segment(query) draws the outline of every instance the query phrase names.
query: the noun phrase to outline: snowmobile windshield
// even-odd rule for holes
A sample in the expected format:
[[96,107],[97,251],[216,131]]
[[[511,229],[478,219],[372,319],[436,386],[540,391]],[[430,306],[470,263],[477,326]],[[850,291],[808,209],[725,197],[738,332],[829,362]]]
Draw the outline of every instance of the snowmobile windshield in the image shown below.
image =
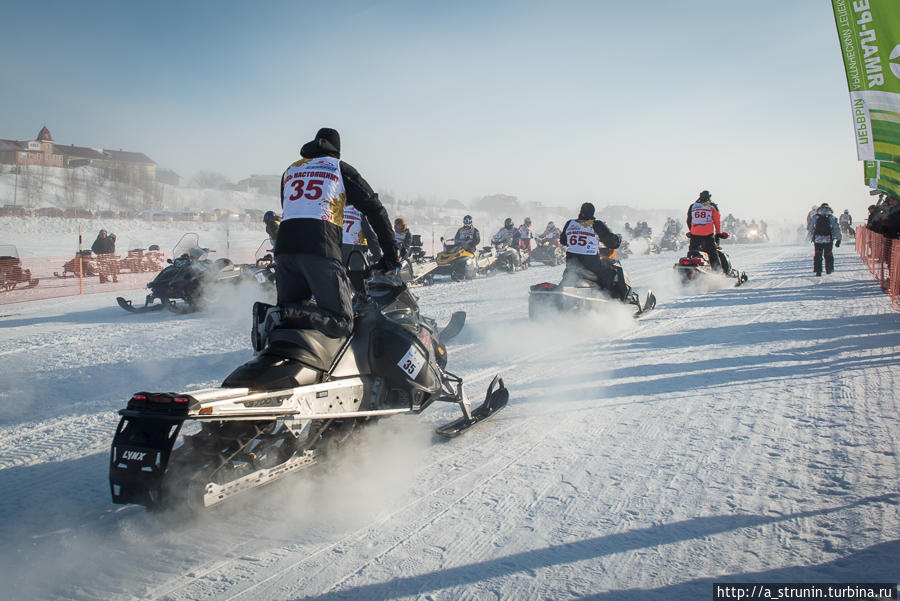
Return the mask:
[[[175,246],[173,250],[173,258],[180,258],[183,254],[193,258],[195,254],[197,254],[196,250],[192,251],[192,249],[199,249],[201,250],[199,244],[199,236],[195,233],[188,233],[183,235],[179,241]],[[205,250],[202,254],[205,254]]]
[[258,264],[262,260],[271,260],[273,250],[271,241],[267,238],[260,244],[255,252],[255,260]]
[[19,258],[16,246],[12,245],[0,245],[0,257]]

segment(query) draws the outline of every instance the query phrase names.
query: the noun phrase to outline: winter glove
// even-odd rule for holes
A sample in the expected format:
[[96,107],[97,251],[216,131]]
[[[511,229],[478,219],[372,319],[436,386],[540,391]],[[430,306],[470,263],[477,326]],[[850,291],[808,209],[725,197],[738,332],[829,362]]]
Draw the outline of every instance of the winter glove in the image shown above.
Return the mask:
[[836,240],[835,243],[835,248],[836,248],[840,247],[841,243],[841,240]]
[[399,264],[394,257],[389,257],[385,255],[378,261],[375,264],[372,268],[373,270],[383,272],[385,273],[393,271],[399,268]]

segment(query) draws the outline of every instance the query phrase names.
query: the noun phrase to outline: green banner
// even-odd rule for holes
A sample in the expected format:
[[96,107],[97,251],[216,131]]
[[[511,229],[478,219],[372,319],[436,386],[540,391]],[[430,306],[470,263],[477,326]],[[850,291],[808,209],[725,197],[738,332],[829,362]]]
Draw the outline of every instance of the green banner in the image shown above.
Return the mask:
[[865,184],[871,188],[884,191],[896,197],[900,198],[900,163],[879,161],[864,161],[865,179]]
[[895,0],[832,0],[832,4],[847,77],[859,160],[900,161],[900,3]]

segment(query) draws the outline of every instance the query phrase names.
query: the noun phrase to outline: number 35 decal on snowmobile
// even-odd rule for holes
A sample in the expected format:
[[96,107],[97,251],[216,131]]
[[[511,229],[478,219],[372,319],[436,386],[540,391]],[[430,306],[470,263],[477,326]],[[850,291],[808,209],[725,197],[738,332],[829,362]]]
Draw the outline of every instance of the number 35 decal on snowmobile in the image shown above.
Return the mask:
[[418,375],[425,362],[425,359],[421,352],[414,346],[410,346],[409,350],[397,364],[400,368],[412,378],[415,379]]

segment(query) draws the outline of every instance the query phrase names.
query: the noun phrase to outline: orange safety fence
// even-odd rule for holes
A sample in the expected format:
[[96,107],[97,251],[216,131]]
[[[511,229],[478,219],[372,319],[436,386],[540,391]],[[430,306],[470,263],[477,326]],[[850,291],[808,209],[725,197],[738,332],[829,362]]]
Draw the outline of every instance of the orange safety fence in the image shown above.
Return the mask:
[[859,226],[856,230],[855,249],[883,290],[889,294],[894,310],[900,311],[900,244],[893,244],[894,240],[886,237],[865,227]]
[[[18,258],[10,256],[0,256],[0,305],[37,300],[112,291],[143,290],[166,264],[168,254],[157,251],[132,251],[107,255],[94,255],[88,250],[65,257],[28,257]],[[255,263],[255,248],[233,248],[226,252],[220,252],[210,255],[213,259],[219,256],[226,256],[235,263]]]

